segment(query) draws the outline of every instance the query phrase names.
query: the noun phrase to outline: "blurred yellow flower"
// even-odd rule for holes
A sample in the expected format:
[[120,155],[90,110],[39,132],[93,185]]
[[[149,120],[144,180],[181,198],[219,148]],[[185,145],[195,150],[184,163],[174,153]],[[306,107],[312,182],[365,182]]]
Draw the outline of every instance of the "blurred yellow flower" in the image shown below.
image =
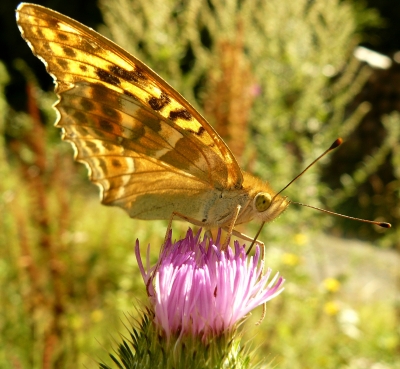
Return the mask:
[[341,285],[341,284],[337,279],[333,278],[326,278],[323,282],[324,288],[328,291],[334,293],[338,291],[340,289]]
[[302,246],[303,245],[307,242],[308,239],[306,235],[302,233],[298,233],[294,235],[294,242],[298,245]]
[[329,301],[324,304],[324,312],[328,315],[332,316],[337,315],[340,309],[338,303],[334,301]]
[[75,330],[79,330],[82,328],[83,324],[83,320],[80,315],[74,314],[70,316],[69,319],[70,326]]
[[286,265],[290,266],[294,266],[299,264],[300,259],[297,255],[290,253],[284,253],[282,256],[282,262]]
[[92,311],[90,316],[93,323],[94,322],[98,322],[102,320],[104,315],[102,311],[102,310],[97,309],[97,310]]

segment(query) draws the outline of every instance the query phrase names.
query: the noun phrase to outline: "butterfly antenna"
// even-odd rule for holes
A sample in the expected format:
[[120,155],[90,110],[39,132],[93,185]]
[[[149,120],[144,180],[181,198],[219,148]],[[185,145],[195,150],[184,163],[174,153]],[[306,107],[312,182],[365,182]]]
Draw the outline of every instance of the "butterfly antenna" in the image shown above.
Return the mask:
[[300,177],[311,167],[318,161],[331,151],[335,149],[343,143],[343,139],[341,138],[337,138],[328,149],[319,156],[312,162],[300,173],[294,178],[283,188],[274,196],[274,198],[284,191],[287,188]]
[[[292,201],[289,201],[289,203],[303,206],[307,207],[332,215],[361,222],[372,224],[379,226],[383,228],[391,228],[391,224],[386,222],[373,221],[354,217],[349,216],[316,207],[310,205]],[[272,200],[281,193],[300,177],[312,166],[318,161],[331,151],[335,149],[343,143],[342,138],[337,138],[328,149],[319,156],[312,162],[300,173],[294,178],[283,188],[276,194]],[[257,239],[265,223],[263,222],[252,242],[247,252],[249,254]]]
[[[328,149],[319,156],[311,163],[300,173],[294,178],[283,188],[274,196],[271,202],[272,203],[274,199],[300,177],[312,166],[318,161],[331,151],[338,147],[339,146],[343,143],[343,139],[341,138],[337,138]],[[249,248],[247,252],[247,256],[249,254],[257,239],[265,223],[266,222],[263,222],[260,227]]]
[[332,215],[340,217],[357,221],[367,223],[373,224],[379,226],[383,228],[391,228],[391,224],[386,222],[373,221],[354,217],[349,216],[338,213],[324,209],[323,209],[306,204],[290,201],[290,203],[307,207]]
[[[291,204],[295,204],[307,207],[326,213],[336,216],[357,221],[367,223],[373,224],[379,226],[383,228],[391,228],[391,224],[386,222],[381,222],[368,220],[349,216],[316,207],[310,205],[297,202],[289,201]],[[281,193],[295,181],[301,176],[312,166],[318,161],[331,151],[340,146],[343,142],[342,138],[337,138],[332,144],[329,148],[318,157],[310,164],[299,174],[293,179],[280,191],[275,196],[275,197]]]

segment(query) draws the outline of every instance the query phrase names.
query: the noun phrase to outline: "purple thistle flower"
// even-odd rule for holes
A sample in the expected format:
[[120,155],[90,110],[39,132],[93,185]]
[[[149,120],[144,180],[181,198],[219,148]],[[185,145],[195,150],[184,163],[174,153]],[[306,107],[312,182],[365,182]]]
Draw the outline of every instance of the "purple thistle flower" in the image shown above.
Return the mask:
[[149,267],[149,248],[147,254],[147,264],[145,269],[140,256],[139,245],[137,240],[135,251],[139,266],[150,296],[150,300],[154,310],[156,324],[163,329],[168,339],[173,334],[182,335],[191,335],[195,337],[201,337],[206,340],[213,336],[217,336],[234,329],[237,323],[256,307],[270,300],[282,291],[281,287],[284,282],[282,277],[278,278],[278,274],[268,283],[271,272],[271,268],[263,275],[258,245],[254,256],[247,256],[245,248],[235,241],[233,251],[231,247],[224,249],[220,242],[220,233],[215,243],[204,240],[200,243],[200,230],[195,237],[190,228],[185,238],[172,244],[170,232],[157,266]]

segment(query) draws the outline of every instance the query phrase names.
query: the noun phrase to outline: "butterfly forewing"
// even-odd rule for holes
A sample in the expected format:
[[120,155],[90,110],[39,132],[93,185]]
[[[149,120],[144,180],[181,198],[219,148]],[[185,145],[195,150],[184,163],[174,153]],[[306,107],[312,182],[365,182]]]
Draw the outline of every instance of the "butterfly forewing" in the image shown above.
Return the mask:
[[[100,84],[90,84],[78,82],[75,87],[63,93],[57,107],[63,118],[57,125],[64,128],[64,138],[73,141],[77,147],[78,157],[82,140],[89,140],[93,138],[102,140],[106,143],[116,143],[126,150],[138,152],[171,168],[185,172],[188,177],[207,183],[208,175],[207,168],[222,165],[221,160],[210,147],[195,139],[179,126],[171,126],[168,121],[163,120],[151,110],[146,108],[137,101],[106,88]],[[121,152],[122,157],[128,154]],[[87,160],[90,166],[90,155]]]
[[[111,190],[115,175],[132,176],[133,183],[137,165],[121,165],[119,172],[112,163],[128,161],[127,156],[134,152],[139,154],[134,161],[146,160],[164,169],[156,174],[160,182],[164,180],[164,174],[170,171],[183,179],[202,182],[192,186],[225,189],[240,188],[243,180],[242,174],[234,157],[215,131],[189,103],[156,74],[141,62],[107,39],[90,29],[71,19],[49,9],[30,4],[21,4],[17,11],[17,20],[23,36],[37,56],[43,60],[57,84],[56,91],[60,98],[57,106],[61,116],[57,125],[63,128],[65,139],[72,141],[76,146],[78,159],[86,162],[93,173],[103,172],[102,181],[92,178],[103,186],[104,192],[104,201],[111,204],[114,200]],[[107,147],[112,144],[121,146],[118,155]],[[91,140],[98,140],[96,145],[91,144]],[[90,153],[91,148],[96,148],[96,152]],[[81,152],[84,146],[85,154]]]

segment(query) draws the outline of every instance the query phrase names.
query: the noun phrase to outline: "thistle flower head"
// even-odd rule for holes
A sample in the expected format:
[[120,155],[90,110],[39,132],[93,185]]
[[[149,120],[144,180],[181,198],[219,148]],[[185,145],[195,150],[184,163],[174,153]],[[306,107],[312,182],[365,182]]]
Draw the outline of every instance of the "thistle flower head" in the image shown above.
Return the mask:
[[254,256],[247,256],[245,248],[236,241],[233,248],[229,247],[224,249],[220,242],[219,234],[216,242],[204,240],[200,242],[200,230],[195,236],[190,228],[185,238],[173,244],[170,232],[157,265],[152,267],[148,266],[144,267],[140,256],[139,243],[136,244],[135,252],[144,281],[147,286],[155,316],[155,324],[163,329],[168,339],[172,335],[189,335],[207,340],[214,336],[219,336],[227,332],[232,332],[238,322],[244,318],[254,308],[270,300],[282,291],[281,287],[284,281],[282,277],[278,278],[278,274],[268,283],[271,272],[270,268],[263,275],[260,257],[260,251],[257,246]]

